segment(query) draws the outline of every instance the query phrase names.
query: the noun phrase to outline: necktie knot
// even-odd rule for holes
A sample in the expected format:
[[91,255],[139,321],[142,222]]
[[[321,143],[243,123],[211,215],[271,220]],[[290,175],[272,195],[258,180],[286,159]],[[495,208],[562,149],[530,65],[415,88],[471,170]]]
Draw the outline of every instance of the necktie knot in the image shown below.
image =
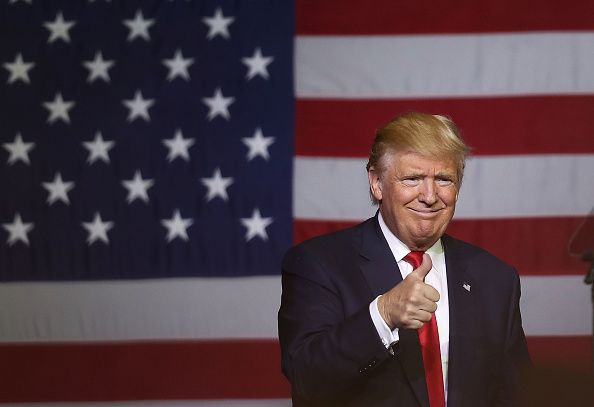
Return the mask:
[[410,251],[404,258],[405,261],[412,265],[413,269],[417,268],[421,265],[423,257],[424,252],[420,251]]

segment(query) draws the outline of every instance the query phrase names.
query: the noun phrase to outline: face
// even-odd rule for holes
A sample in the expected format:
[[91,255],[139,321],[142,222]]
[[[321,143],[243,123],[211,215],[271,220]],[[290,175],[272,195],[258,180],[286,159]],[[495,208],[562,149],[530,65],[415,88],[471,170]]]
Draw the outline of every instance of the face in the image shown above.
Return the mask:
[[369,169],[368,175],[372,194],[380,203],[380,211],[387,225],[396,236],[412,250],[418,250],[425,251],[435,243],[443,234],[453,216],[458,194],[460,182],[457,175],[457,166],[455,160],[446,158],[437,158],[412,152],[388,153],[383,159],[383,172],[373,167]]

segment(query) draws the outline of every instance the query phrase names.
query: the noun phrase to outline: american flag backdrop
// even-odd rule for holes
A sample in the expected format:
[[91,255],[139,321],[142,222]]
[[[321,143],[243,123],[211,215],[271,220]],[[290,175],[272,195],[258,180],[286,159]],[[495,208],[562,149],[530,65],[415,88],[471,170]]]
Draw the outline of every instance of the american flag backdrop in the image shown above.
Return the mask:
[[588,0],[556,1],[436,1],[432,2],[296,0],[113,1],[0,0],[0,18],[0,403],[85,403],[172,405],[288,406],[289,388],[281,373],[275,321],[280,297],[280,260],[287,247],[306,238],[354,224],[375,214],[367,193],[365,162],[375,129],[401,111],[416,110],[447,115],[457,123],[473,149],[450,234],[482,246],[517,267],[522,277],[522,311],[532,357],[540,366],[559,365],[581,371],[590,369],[592,320],[589,288],[582,282],[586,264],[568,252],[569,242],[594,203],[594,4]]

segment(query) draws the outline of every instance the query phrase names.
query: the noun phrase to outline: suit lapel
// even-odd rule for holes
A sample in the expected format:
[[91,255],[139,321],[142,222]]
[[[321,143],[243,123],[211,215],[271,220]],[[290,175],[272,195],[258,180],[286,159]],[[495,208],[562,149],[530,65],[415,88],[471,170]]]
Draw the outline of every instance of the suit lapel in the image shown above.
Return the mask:
[[457,246],[456,242],[446,235],[442,237],[445,254],[448,286],[450,331],[449,340],[448,387],[448,405],[462,405],[464,398],[464,386],[467,381],[464,376],[468,363],[466,363],[467,358],[472,358],[472,353],[468,349],[464,349],[467,342],[465,338],[472,328],[474,321],[473,312],[476,308],[474,302],[473,289],[479,288],[471,277],[468,268],[468,263],[463,254]]
[[[373,298],[386,292],[402,281],[402,276],[388,244],[381,231],[377,216],[367,221],[362,230],[358,244],[360,248],[359,266],[371,290]],[[399,330],[399,352],[398,359],[421,406],[429,406],[427,390],[420,346],[417,331],[413,330]]]
[[387,242],[382,233],[376,216],[366,222],[363,229],[358,243],[360,248],[359,265],[372,292],[373,298],[384,293],[397,284],[402,281],[401,274]]

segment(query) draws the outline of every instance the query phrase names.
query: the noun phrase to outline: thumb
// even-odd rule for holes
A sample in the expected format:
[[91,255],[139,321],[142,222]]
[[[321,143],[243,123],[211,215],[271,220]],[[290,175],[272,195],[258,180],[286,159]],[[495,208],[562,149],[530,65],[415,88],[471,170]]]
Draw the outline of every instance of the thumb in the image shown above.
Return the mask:
[[418,279],[424,280],[427,274],[428,274],[432,267],[432,263],[431,259],[429,255],[425,253],[424,255],[423,253],[423,258],[422,262],[417,269],[413,270],[411,274],[415,275]]

